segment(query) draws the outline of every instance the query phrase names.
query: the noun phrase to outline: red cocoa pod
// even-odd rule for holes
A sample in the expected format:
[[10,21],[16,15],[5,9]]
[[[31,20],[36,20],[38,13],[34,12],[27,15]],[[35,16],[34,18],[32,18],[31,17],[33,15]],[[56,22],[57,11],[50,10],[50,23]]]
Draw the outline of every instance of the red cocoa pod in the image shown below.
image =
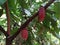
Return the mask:
[[41,23],[44,19],[45,17],[45,9],[46,8],[42,7],[39,9],[38,15],[38,19]]
[[25,40],[29,39],[28,38],[28,31],[25,27],[21,32],[21,37]]

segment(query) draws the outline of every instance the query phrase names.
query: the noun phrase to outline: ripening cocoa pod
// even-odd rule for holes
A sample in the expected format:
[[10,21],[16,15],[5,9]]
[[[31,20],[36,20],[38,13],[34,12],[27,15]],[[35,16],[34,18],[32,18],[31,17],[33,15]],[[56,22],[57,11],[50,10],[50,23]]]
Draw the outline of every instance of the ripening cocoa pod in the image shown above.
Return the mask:
[[45,9],[46,8],[42,7],[39,9],[38,15],[38,19],[41,23],[44,19],[45,17]]
[[27,40],[28,38],[28,31],[25,27],[21,32],[20,34],[21,34],[22,39]]

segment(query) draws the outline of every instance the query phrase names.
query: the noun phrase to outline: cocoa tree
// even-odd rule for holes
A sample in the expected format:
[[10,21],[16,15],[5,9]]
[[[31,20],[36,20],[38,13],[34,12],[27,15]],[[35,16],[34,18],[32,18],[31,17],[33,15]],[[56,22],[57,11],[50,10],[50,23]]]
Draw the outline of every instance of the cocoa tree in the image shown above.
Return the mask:
[[[29,6],[27,6],[27,3],[25,2],[25,0],[23,1],[22,0],[18,0],[15,3],[14,0],[12,1],[11,0],[6,0],[6,1],[4,0],[3,3],[1,4],[2,9],[4,9],[5,10],[6,16],[7,17],[7,31],[5,31],[5,29],[2,26],[0,26],[0,31],[4,33],[5,36],[6,36],[6,45],[12,45],[13,40],[21,33],[21,35],[24,40],[28,40],[29,36],[28,36],[29,34],[28,34],[28,31],[25,31],[29,29],[26,29],[26,28],[29,28],[29,24],[34,21],[35,18],[37,21],[36,22],[35,25],[32,25],[32,26],[34,29],[37,29],[38,28],[39,29],[39,27],[38,26],[41,26],[41,28],[40,28],[41,30],[40,30],[41,35],[44,32],[45,28],[49,30],[50,33],[52,33],[54,36],[56,36],[55,31],[51,28],[49,26],[52,25],[53,28],[56,29],[56,28],[58,29],[56,25],[56,21],[52,18],[47,13],[49,13],[50,10],[47,9],[55,0],[49,0],[48,3],[46,3],[46,5],[43,6],[43,5],[40,5],[40,8],[38,9],[38,11],[33,14],[32,14],[33,16],[31,16],[30,17],[25,15],[27,15],[26,12],[25,12],[26,10],[24,8],[29,8]],[[15,28],[17,26],[17,27],[20,27],[17,30],[13,30],[12,28]],[[30,0],[28,2],[31,7],[32,3],[31,1],[33,1],[31,0],[31,1]],[[19,21],[22,22],[23,24],[20,25],[18,24]],[[45,23],[47,23],[48,24],[50,22],[52,23],[50,25],[45,25]],[[54,11],[51,11],[50,14],[54,13]],[[23,23],[23,20],[26,20],[26,21],[24,21],[25,23]],[[19,5],[22,7],[19,7]],[[18,8],[15,7],[18,6]],[[21,13],[18,13],[18,12],[21,12]],[[20,20],[20,18],[23,18]],[[47,21],[47,18],[48,18],[48,21]],[[16,16],[18,16],[18,18]],[[38,19],[36,19],[38,17]],[[52,29],[53,31],[51,31]],[[15,31],[14,33],[13,31]],[[24,3],[22,4],[22,3]],[[14,5],[14,4],[16,4]],[[17,15],[15,16],[15,15]],[[16,19],[14,20],[14,19]],[[38,21],[38,20],[40,20]],[[37,24],[37,23],[39,23]],[[11,2],[11,3],[10,2]],[[18,2],[18,3],[17,2]],[[9,3],[10,3],[10,4]],[[16,3],[17,3],[17,4]],[[10,7],[11,6],[11,7]],[[12,7],[12,8],[11,8]],[[17,11],[17,12],[16,11]],[[47,15],[47,16],[46,16]],[[20,18],[19,18],[20,17]],[[22,20],[22,21],[21,20]],[[47,21],[47,22],[46,22]],[[55,22],[55,23],[54,23]],[[39,25],[40,24],[40,25]],[[38,25],[38,26],[37,25]],[[12,34],[13,33],[13,34]],[[26,35],[25,35],[26,34]],[[27,41],[26,42],[27,42]]]

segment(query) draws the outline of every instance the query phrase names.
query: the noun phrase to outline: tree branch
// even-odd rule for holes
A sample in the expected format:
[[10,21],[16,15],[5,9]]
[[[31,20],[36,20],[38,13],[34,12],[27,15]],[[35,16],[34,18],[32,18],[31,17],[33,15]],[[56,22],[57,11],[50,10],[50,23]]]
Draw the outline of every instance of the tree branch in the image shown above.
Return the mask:
[[[15,34],[9,37],[8,38],[12,40],[18,35],[23,28],[27,27],[30,22],[36,17],[38,16],[38,12],[36,13],[25,22],[18,30]],[[53,0],[51,0],[43,7],[46,9],[56,0],[51,1]]]
[[44,7],[46,10],[50,5],[51,4],[56,0],[50,0]]
[[6,1],[5,6],[6,13],[7,21],[7,32],[10,36],[10,15],[8,5],[8,1]]
[[8,37],[9,36],[5,30],[0,26],[0,31],[4,33],[4,35]]

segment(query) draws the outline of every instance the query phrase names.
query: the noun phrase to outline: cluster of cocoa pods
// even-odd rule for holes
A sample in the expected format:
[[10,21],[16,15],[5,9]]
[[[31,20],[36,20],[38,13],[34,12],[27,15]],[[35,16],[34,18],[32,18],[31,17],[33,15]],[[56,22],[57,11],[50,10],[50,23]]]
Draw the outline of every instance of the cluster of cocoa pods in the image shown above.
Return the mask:
[[[44,7],[40,7],[38,14],[38,19],[40,22],[44,21],[45,15],[45,11]],[[29,39],[28,38],[28,31],[25,27],[21,32],[21,37],[25,40]]]

